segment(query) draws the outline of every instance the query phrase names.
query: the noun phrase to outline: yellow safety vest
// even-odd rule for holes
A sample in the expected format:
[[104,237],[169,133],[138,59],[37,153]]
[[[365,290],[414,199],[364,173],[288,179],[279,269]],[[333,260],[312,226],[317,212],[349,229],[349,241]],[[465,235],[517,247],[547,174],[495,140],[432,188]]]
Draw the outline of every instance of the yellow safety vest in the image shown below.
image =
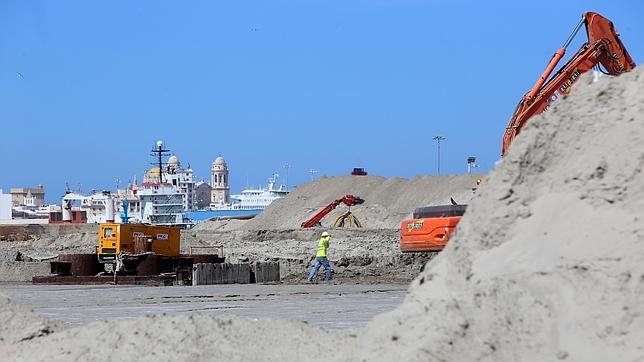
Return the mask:
[[317,250],[316,257],[327,257],[327,250],[329,247],[329,237],[321,237],[319,241]]

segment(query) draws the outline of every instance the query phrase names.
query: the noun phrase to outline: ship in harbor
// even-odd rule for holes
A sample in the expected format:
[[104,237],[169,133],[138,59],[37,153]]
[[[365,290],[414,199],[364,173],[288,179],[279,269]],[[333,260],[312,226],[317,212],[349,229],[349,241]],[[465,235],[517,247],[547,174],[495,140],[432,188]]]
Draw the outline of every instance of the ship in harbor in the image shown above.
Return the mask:
[[216,211],[223,211],[236,210],[254,212],[260,212],[277,199],[286,196],[288,192],[283,184],[278,188],[275,187],[278,175],[274,172],[273,176],[268,179],[268,188],[251,188],[243,190],[240,194],[230,195],[231,203],[226,205],[215,205],[211,206],[211,210]]
[[275,200],[285,196],[289,193],[285,185],[276,186],[278,176],[275,172],[268,180],[268,184],[266,188],[248,188],[244,190],[239,194],[234,194],[229,196],[230,203],[211,203],[209,210],[196,211],[187,213],[186,216],[194,222],[199,222],[210,219],[219,218],[231,218],[246,219],[251,218],[258,214],[262,211]]

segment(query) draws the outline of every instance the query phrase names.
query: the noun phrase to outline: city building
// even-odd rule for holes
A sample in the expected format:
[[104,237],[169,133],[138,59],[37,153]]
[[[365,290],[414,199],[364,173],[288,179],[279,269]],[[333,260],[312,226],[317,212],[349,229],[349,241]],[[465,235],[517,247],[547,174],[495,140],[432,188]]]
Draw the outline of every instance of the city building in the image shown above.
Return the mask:
[[43,185],[39,185],[34,188],[12,188],[10,189],[12,205],[15,207],[25,206],[34,207],[40,207],[45,205],[45,193]]
[[11,220],[12,218],[12,198],[11,194],[4,194],[2,189],[0,189],[0,220]]
[[140,199],[137,193],[138,191],[138,187],[136,175],[126,189],[117,189],[116,195],[114,195],[115,211],[115,220],[120,223],[120,217],[124,211],[123,204],[127,201],[128,208],[127,212],[128,222],[141,222],[141,206]]
[[195,209],[195,182],[192,169],[188,165],[188,169],[184,169],[176,156],[172,154],[168,161],[166,181],[177,187],[184,193],[183,206],[184,211],[190,211]]
[[[184,169],[176,156],[173,155],[169,157],[167,165],[163,167],[163,182],[171,185],[179,189],[182,194],[182,203],[183,211],[190,211],[196,209],[195,200],[195,183],[192,169],[188,168]],[[143,184],[158,183],[159,181],[159,167],[152,167],[144,174]]]
[[212,164],[211,171],[211,183],[210,185],[212,189],[211,194],[211,201],[210,206],[215,207],[229,204],[229,196],[230,191],[229,184],[229,172],[228,167],[223,157],[219,155]]
[[210,205],[212,188],[211,189],[210,185],[203,180],[200,181],[195,184],[195,205],[197,210],[203,210],[208,209],[209,205]]
[[183,215],[183,205],[184,195],[180,192],[178,188],[168,183],[143,183],[142,188],[138,190],[138,194],[140,201],[141,217],[141,221],[145,223],[149,223],[157,225],[179,225],[184,224]]
[[91,195],[87,196],[67,190],[62,200],[62,210],[60,219],[56,216],[49,215],[50,221],[63,222],[79,222],[96,223],[115,222],[114,201],[110,191],[97,192],[96,190],[93,190]]
[[150,169],[144,176],[144,181],[137,192],[140,202],[141,222],[159,225],[174,225],[187,226],[189,222],[184,222],[184,213],[187,207],[193,207],[194,197],[194,181],[191,169],[184,170],[175,156],[171,156],[168,163],[162,163],[162,157],[169,151],[164,148],[163,141],[157,141],[156,146],[152,151],[159,165]]

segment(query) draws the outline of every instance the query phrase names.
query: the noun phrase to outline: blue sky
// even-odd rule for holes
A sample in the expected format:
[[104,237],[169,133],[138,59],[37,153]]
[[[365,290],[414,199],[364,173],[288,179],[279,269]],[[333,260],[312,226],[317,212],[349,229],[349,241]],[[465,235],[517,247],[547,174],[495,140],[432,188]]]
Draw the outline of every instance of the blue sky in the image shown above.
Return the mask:
[[[114,188],[116,179],[127,180],[136,174],[139,179],[152,160],[148,154],[156,139],[163,139],[184,164],[189,162],[198,177],[209,179],[210,163],[220,154],[228,161],[234,193],[246,186],[263,184],[274,170],[284,176],[283,163],[290,163],[289,184],[308,182],[310,168],[327,175],[347,174],[354,167],[365,167],[370,174],[407,177],[436,173],[436,143],[430,139],[437,134],[448,138],[442,145],[442,173],[465,173],[467,156],[477,156],[482,172],[488,172],[499,157],[502,132],[520,96],[531,87],[553,53],[564,42],[584,11],[598,11],[615,23],[629,52],[639,65],[644,57],[644,4],[639,1],[547,1],[529,2],[384,0],[338,1],[189,1],[0,1],[0,160],[3,166],[0,188],[45,184],[50,202],[57,202],[67,182],[84,190]],[[568,53],[573,53],[586,35],[582,33]]]

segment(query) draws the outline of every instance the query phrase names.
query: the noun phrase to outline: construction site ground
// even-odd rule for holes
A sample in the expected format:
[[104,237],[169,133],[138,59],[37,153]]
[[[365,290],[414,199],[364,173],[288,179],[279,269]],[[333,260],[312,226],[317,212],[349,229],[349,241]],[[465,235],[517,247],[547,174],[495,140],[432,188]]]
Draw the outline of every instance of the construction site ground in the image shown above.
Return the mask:
[[[412,281],[434,254],[401,254],[399,249],[400,221],[411,216],[414,207],[447,204],[452,197],[462,203],[468,203],[475,194],[476,181],[484,175],[467,174],[463,175],[425,176],[408,179],[373,176],[354,176],[322,177],[316,181],[298,186],[285,198],[277,200],[256,218],[249,220],[224,220],[206,221],[189,230],[184,230],[181,235],[182,253],[189,253],[191,246],[223,245],[226,259],[230,262],[279,261],[282,280],[287,283],[303,283],[314,258],[318,238],[323,231],[329,231],[332,235],[329,257],[339,281],[347,283],[400,283]],[[14,225],[0,226],[0,282],[29,282],[33,276],[47,274],[49,261],[61,254],[96,252],[98,225],[73,224],[69,225]],[[352,207],[351,211],[365,227],[361,229],[329,228],[335,218],[348,210],[343,204],[325,217],[320,227],[301,229],[300,224],[330,202],[347,194],[355,195],[365,199],[364,204]]]
[[278,318],[300,321],[324,328],[339,329],[364,327],[375,315],[392,310],[402,302],[408,285],[375,285],[339,284],[295,285],[220,285],[187,287],[111,286],[27,285],[0,285],[0,290],[14,301],[52,320],[62,323],[64,328],[78,326],[99,320],[116,320],[134,318],[149,314],[193,312],[205,312],[215,315],[234,315],[257,318],[261,317]]

